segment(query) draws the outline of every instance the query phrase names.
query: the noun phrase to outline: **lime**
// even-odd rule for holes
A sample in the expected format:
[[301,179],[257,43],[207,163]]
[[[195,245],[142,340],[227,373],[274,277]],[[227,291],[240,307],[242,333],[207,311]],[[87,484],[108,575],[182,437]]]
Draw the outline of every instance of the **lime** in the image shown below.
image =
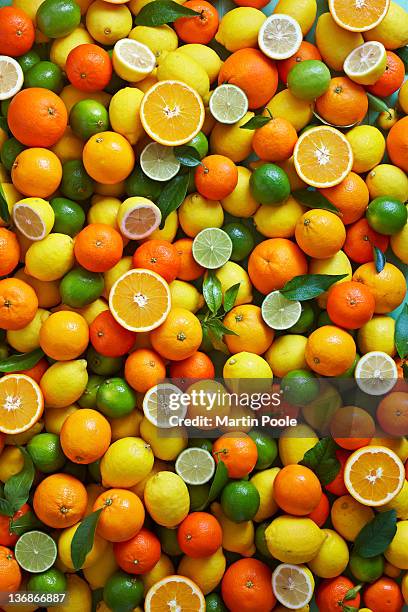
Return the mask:
[[302,334],[310,330],[313,325],[315,317],[315,311],[311,303],[307,302],[301,302],[301,313],[300,317],[297,322],[287,330],[291,333],[298,334]]
[[50,200],[50,204],[54,211],[55,217],[53,232],[64,234],[74,237],[78,233],[81,231],[85,222],[85,213],[81,206],[78,203],[66,198],[61,197],[57,197]]
[[40,56],[35,51],[31,50],[23,55],[17,58],[17,60],[25,74],[28,71],[34,66],[40,62],[41,60]]
[[44,572],[50,568],[54,564],[57,557],[57,547],[55,541],[48,534],[38,531],[30,531],[23,534],[16,543],[14,553],[17,561],[21,568],[32,573],[39,573]]
[[113,418],[123,417],[133,411],[136,406],[136,394],[123,378],[116,377],[108,379],[101,383],[98,389],[96,398],[98,410],[108,417]]
[[382,555],[378,555],[373,557],[367,558],[362,557],[352,550],[349,562],[349,569],[358,582],[373,582],[382,576],[384,568],[384,559]]
[[151,142],[143,149],[140,155],[140,163],[142,170],[150,179],[161,182],[170,180],[172,178],[178,173],[181,165],[179,161],[175,156],[172,147],[165,146],[155,142]]
[[90,99],[86,99],[78,102],[71,109],[69,117],[69,123],[72,130],[78,137],[84,140],[88,140],[92,135],[109,130],[109,117],[107,109],[98,101]]
[[393,235],[403,228],[407,222],[407,207],[401,201],[391,197],[386,196],[382,196],[376,198],[370,202],[366,212],[366,217],[369,225],[376,231],[382,234],[389,235]]
[[100,466],[100,459],[96,460],[98,461],[93,462],[86,467],[88,467],[88,471],[91,477],[95,482],[100,483],[102,479],[101,475]]
[[221,267],[229,260],[233,248],[231,239],[227,233],[218,228],[206,228],[199,232],[194,239],[193,243],[192,252],[194,258],[197,263],[207,269],[215,269]]
[[193,447],[200,448],[206,450],[211,453],[212,451],[212,441],[206,438],[189,438],[188,445],[189,447]]
[[87,173],[81,160],[71,160],[63,164],[63,174],[60,189],[63,195],[72,200],[80,200],[80,201],[88,199],[94,193],[94,182]]
[[193,485],[201,485],[210,481],[214,474],[215,470],[215,462],[211,454],[206,450],[199,448],[190,447],[181,452],[176,461],[175,466],[176,473],[188,484]]
[[144,590],[143,583],[140,578],[126,573],[123,571],[117,571],[108,580],[103,590],[103,599],[108,607],[116,612],[130,612],[142,602]]
[[164,553],[170,556],[177,556],[183,554],[179,546],[177,536],[177,529],[173,529],[158,525],[157,530],[157,534],[160,540],[162,549]]
[[230,482],[224,487],[221,496],[221,504],[224,514],[233,521],[238,522],[252,520],[259,508],[260,502],[260,496],[258,490],[251,482],[242,480]]
[[104,289],[104,277],[102,273],[97,273],[91,272],[81,267],[77,267],[69,271],[63,278],[60,283],[59,289],[63,303],[74,308],[80,308],[96,300],[102,293]]
[[36,15],[37,25],[38,29],[44,34],[50,38],[58,38],[63,37],[69,34],[80,24],[81,16],[80,8],[74,0],[45,0],[39,7]]
[[190,511],[196,511],[202,509],[207,503],[210,489],[210,485],[206,483],[201,485],[188,485],[188,489],[190,497]]
[[159,196],[163,186],[158,182],[151,179],[138,167],[136,166],[125,182],[125,189],[129,197],[140,196],[155,201]]
[[290,184],[289,179],[285,171],[277,165],[271,163],[267,163],[254,170],[250,179],[250,189],[253,196],[258,203],[265,205],[278,205],[284,202],[290,196]]
[[207,155],[209,146],[207,137],[204,133],[200,131],[194,138],[187,142],[185,146],[193,147],[198,153],[201,159]]
[[104,382],[105,378],[96,374],[91,374],[88,379],[86,387],[81,397],[79,398],[78,403],[81,408],[85,408],[96,409],[97,405],[96,400],[97,392],[101,384]]
[[233,124],[240,120],[245,115],[248,110],[248,99],[244,91],[235,85],[224,83],[215,89],[211,95],[209,102],[209,108],[212,115],[219,123],[228,124]]
[[242,224],[243,223],[229,223],[222,228],[229,236],[231,239],[233,247],[230,259],[233,261],[241,261],[247,257],[253,249],[254,245],[254,238],[249,228]]
[[296,64],[290,71],[288,75],[288,88],[293,95],[298,99],[312,101],[326,92],[330,85],[331,75],[329,69],[322,61],[316,60],[306,60]]
[[44,594],[58,594],[66,591],[67,583],[66,576],[58,569],[53,567],[44,572],[30,577],[27,584],[27,590],[33,592],[38,592]]
[[299,319],[301,315],[301,303],[298,301],[289,300],[279,291],[273,291],[264,298],[261,309],[262,311],[262,318],[271,329],[282,330],[287,329],[293,326]]
[[270,435],[258,430],[252,430],[248,435],[250,436],[257,446],[258,456],[257,462],[254,469],[261,470],[266,469],[272,465],[278,455],[278,451],[276,442]]
[[11,172],[14,162],[16,158],[26,147],[15,138],[13,137],[5,141],[1,149],[0,158],[1,162],[4,166],[8,172]]
[[265,529],[269,526],[269,522],[262,522],[257,528],[255,534],[255,545],[259,553],[264,557],[268,559],[273,558],[267,546],[265,534]]
[[211,593],[205,597],[206,608],[206,612],[227,612],[227,608],[225,606],[221,597],[216,593]]
[[26,72],[24,81],[25,87],[38,87],[51,90],[58,94],[63,89],[64,85],[63,73],[59,66],[49,61],[41,61],[36,64]]
[[102,376],[109,376],[117,372],[121,369],[123,362],[122,357],[108,357],[104,356],[99,353],[91,346],[88,349],[86,356],[89,368],[93,373],[98,374]]
[[318,396],[320,388],[319,382],[312,372],[306,370],[292,370],[282,378],[281,385],[281,390],[283,394],[283,398],[291,404],[298,405],[305,405],[311,402]]
[[60,443],[59,436],[52,433],[41,433],[32,437],[27,445],[27,449],[32,459],[35,466],[40,472],[49,473],[55,472],[61,469],[66,462],[66,458],[62,450]]
[[345,373],[341,375],[341,378],[352,378],[354,377],[354,373],[358,362],[360,360],[361,356],[357,353],[354,360],[353,364],[349,367],[349,369],[344,372]]

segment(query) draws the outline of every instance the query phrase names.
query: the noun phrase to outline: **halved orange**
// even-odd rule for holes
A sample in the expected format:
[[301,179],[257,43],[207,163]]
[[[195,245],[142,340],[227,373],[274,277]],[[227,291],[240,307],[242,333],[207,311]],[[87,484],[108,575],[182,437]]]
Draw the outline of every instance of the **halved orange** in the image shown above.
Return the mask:
[[4,375],[0,380],[0,432],[8,434],[15,434],[24,432],[31,428],[40,418],[43,412],[44,406],[44,401],[42,392],[38,384],[31,378],[23,374],[16,374]]
[[109,307],[117,322],[125,328],[135,332],[143,332],[150,331],[161,325],[167,317],[171,306],[170,290],[166,281],[158,274],[150,270],[138,268],[130,270],[121,276],[113,285],[109,295]]
[[405,480],[405,472],[403,463],[395,453],[387,447],[377,446],[366,446],[355,451],[348,459],[345,466],[344,477],[345,484],[350,494],[361,503],[368,506],[381,506],[392,500],[400,492]]
[[204,106],[201,97],[194,89],[179,81],[167,80],[154,84],[146,93],[142,101],[140,111],[141,121],[145,130],[152,139],[164,145],[173,146],[184,144],[193,138],[201,129],[205,116]]
[[203,594],[199,587],[191,580],[183,576],[177,575],[166,576],[151,587],[146,596],[145,603],[145,612],[167,612],[170,610],[181,610],[191,612],[205,612],[206,608],[205,599]]
[[350,31],[361,32],[369,30],[377,26],[383,20],[387,13],[390,5],[390,0],[370,0],[366,1],[358,0],[329,0],[329,9],[332,16],[339,26]]
[[303,181],[312,186],[319,188],[330,187],[338,184],[350,173],[353,162],[353,155],[351,147],[343,133],[331,126],[319,126],[305,131],[297,141],[294,151],[294,160],[296,172]]

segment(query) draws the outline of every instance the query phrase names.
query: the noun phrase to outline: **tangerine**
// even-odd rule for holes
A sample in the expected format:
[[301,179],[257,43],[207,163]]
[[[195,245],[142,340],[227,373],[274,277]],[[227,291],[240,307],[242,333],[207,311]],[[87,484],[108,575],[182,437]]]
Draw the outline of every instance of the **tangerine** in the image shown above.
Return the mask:
[[179,38],[186,43],[197,43],[206,45],[213,39],[218,29],[219,20],[218,13],[215,7],[205,0],[188,0],[182,5],[197,12],[198,16],[186,17],[182,17],[175,20],[174,27]]
[[368,188],[364,180],[357,173],[350,172],[346,178],[339,184],[332,187],[324,188],[319,189],[319,192],[338,208],[341,214],[341,220],[346,225],[353,223],[359,219],[364,215],[370,199]]
[[82,519],[85,513],[87,505],[87,492],[85,486],[76,478],[68,474],[58,473],[47,477],[38,484],[34,493],[33,504],[34,510],[38,518],[44,523],[50,527],[59,529],[72,526]]
[[258,291],[265,295],[275,290],[283,288],[285,284],[295,276],[299,275],[306,274],[308,267],[306,257],[299,247],[290,240],[282,238],[272,238],[259,243],[255,248],[250,255],[248,263],[248,273],[251,281]]
[[388,97],[398,90],[401,86],[405,78],[405,67],[403,62],[397,54],[387,49],[386,54],[387,58],[385,71],[379,79],[372,85],[367,86],[367,91],[376,96],[383,97]]
[[330,325],[325,325],[312,332],[307,341],[305,353],[306,362],[311,369],[322,376],[339,376],[345,373],[353,364],[356,354],[356,345],[351,335],[347,332],[337,327]]
[[322,491],[320,483],[316,475],[307,467],[297,464],[285,466],[280,470],[275,479],[273,485],[273,498],[283,511],[291,515],[300,516],[308,515],[316,509],[320,501],[322,495]]
[[112,542],[119,542],[126,541],[135,536],[139,532],[143,525],[145,517],[145,512],[144,507],[138,496],[133,492],[123,489],[119,489],[113,488],[100,494],[95,501],[93,507],[93,511],[103,508],[98,521],[97,527],[97,531],[100,536],[105,539]]
[[19,263],[21,250],[15,233],[5,228],[1,227],[0,230],[0,276],[5,276],[11,273]]
[[13,551],[9,548],[4,546],[0,546],[0,591],[12,593],[18,590],[20,586],[22,578],[20,567],[15,559]]
[[204,273],[204,268],[196,262],[192,254],[192,250],[193,240],[190,238],[181,238],[173,243],[177,250],[180,260],[180,265],[177,277],[178,278],[185,281],[190,281],[198,279]]
[[253,470],[258,459],[258,453],[256,444],[246,433],[240,432],[230,432],[221,436],[214,442],[212,452],[216,462],[222,461],[227,468],[229,478],[244,478]]
[[97,352],[106,357],[119,357],[128,353],[134,344],[136,339],[135,333],[122,327],[115,319],[109,310],[105,310],[94,319],[89,328],[90,341]]
[[25,12],[19,8],[10,6],[3,6],[0,10],[0,54],[15,57],[21,56],[29,51],[34,44],[35,36],[35,30],[33,22]]
[[272,571],[266,564],[256,559],[240,559],[230,565],[223,576],[221,585],[222,597],[226,605],[231,612],[252,612],[255,610],[262,610],[262,612],[269,612],[274,608],[276,601],[272,588]]
[[321,582],[316,592],[316,602],[319,610],[326,612],[341,612],[346,606],[353,607],[357,610],[359,610],[361,597],[359,592],[351,599],[344,599],[355,586],[346,576],[340,576],[331,579],[326,579]]
[[130,354],[125,363],[125,368],[124,375],[126,380],[132,388],[143,394],[166,377],[166,369],[162,357],[155,351],[145,348],[140,348]]
[[400,586],[396,582],[390,578],[383,576],[373,583],[367,586],[363,594],[364,602],[373,612],[401,612],[404,602]]
[[377,408],[376,416],[380,426],[385,433],[394,436],[404,436],[408,434],[408,393],[400,391],[396,391],[389,394],[382,399]]
[[150,332],[150,338],[153,349],[165,359],[174,361],[183,360],[194,354],[200,346],[202,341],[202,329],[199,319],[192,313],[186,309],[182,308],[173,308],[162,325]]
[[373,247],[378,247],[383,253],[387,250],[389,243],[389,236],[384,235],[377,232],[370,227],[365,217],[350,225],[346,230],[346,238],[343,249],[347,256],[354,262],[362,264],[372,261],[374,257],[373,252]]
[[126,541],[114,544],[114,554],[119,567],[124,571],[130,574],[144,574],[152,570],[161,557],[161,547],[160,542],[156,535],[143,527],[135,536]]
[[112,75],[112,62],[107,52],[99,46],[95,44],[82,44],[73,48],[70,52],[67,58],[65,70],[67,76],[72,85],[81,91],[89,93],[103,90],[108,84]]
[[329,291],[326,308],[331,321],[336,325],[350,329],[358,329],[371,319],[374,313],[375,305],[375,299],[370,289],[361,283],[353,281],[348,281],[331,286]]
[[183,553],[193,558],[207,557],[214,554],[222,545],[222,529],[220,523],[213,515],[206,512],[193,512],[186,517],[178,527],[177,536],[178,543]]
[[256,154],[262,160],[273,162],[283,161],[289,159],[292,155],[294,147],[297,141],[297,133],[294,127],[287,119],[278,117],[272,119],[265,125],[255,130],[252,142],[252,146]]
[[14,278],[5,278],[0,281],[0,328],[8,330],[16,330],[21,329],[30,323],[36,314],[38,307],[38,299],[36,294],[32,287],[20,279]]
[[111,441],[111,428],[107,419],[99,412],[95,410],[83,408],[69,415],[64,422],[60,434],[60,440],[62,449],[65,455],[73,462],[79,464],[89,464],[101,458],[107,450]]
[[153,239],[147,241],[138,247],[134,253],[132,261],[134,268],[140,268],[152,270],[158,274],[169,283],[175,280],[178,275],[180,267],[180,258],[178,254],[176,246],[169,241],[157,239]]
[[215,376],[215,368],[209,356],[202,352],[197,351],[189,357],[183,360],[171,362],[169,371],[170,377],[180,379],[213,379]]
[[238,182],[238,171],[236,165],[228,158],[222,155],[209,155],[201,160],[201,164],[196,169],[194,177],[196,187],[198,192],[205,198],[212,200],[221,200],[231,194]]
[[86,269],[95,272],[105,272],[113,267],[121,260],[123,251],[123,243],[121,234],[109,225],[100,223],[88,224],[76,237],[74,247],[74,254],[79,264]]
[[368,99],[364,88],[347,77],[336,77],[331,79],[329,87],[325,93],[316,100],[316,111],[327,122],[335,126],[350,126],[362,121],[367,113],[368,107]]

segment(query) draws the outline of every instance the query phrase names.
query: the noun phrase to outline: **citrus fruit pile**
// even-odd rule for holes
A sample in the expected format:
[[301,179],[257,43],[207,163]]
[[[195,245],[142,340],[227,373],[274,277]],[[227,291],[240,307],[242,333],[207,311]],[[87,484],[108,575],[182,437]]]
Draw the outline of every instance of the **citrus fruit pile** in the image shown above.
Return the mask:
[[[0,9],[0,581],[1,611],[112,612],[262,612],[292,610],[330,612],[401,612],[408,595],[408,313],[406,275],[408,260],[408,79],[408,15],[406,1],[288,0],[235,0],[226,7],[199,0],[1,0]],[[262,393],[272,400],[266,407],[255,405]]]

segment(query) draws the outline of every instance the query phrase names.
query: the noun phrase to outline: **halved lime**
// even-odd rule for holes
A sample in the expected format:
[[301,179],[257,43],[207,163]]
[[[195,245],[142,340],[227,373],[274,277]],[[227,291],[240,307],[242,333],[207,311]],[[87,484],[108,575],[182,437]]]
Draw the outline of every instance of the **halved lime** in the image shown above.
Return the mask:
[[19,63],[13,58],[2,55],[0,58],[0,100],[5,100],[11,98],[22,88],[24,81],[24,76],[23,71]]
[[187,410],[187,406],[183,405],[178,399],[182,394],[181,390],[175,385],[168,383],[159,383],[146,392],[143,401],[143,411],[147,420],[157,427],[166,429],[172,427],[176,424],[170,421],[170,417],[176,417],[181,420],[185,417]]
[[380,351],[371,351],[362,356],[358,362],[354,374],[358,387],[364,392],[370,395],[382,395],[390,391],[394,386],[398,379],[398,371],[394,359],[384,352]]
[[244,91],[235,85],[229,84],[222,84],[214,90],[210,98],[209,103],[210,112],[219,123],[232,124],[240,120],[246,113],[248,109],[248,99]]
[[382,75],[386,68],[387,57],[385,48],[383,44],[377,41],[369,41],[353,49],[346,58],[344,62],[343,68],[348,77],[355,82],[362,85],[370,85],[375,83]]
[[212,477],[215,471],[215,462],[211,454],[207,450],[193,447],[195,448],[188,448],[181,452],[176,461],[175,466],[176,473],[183,479],[185,483],[192,485],[199,485],[207,483]]
[[302,608],[308,604],[313,597],[314,587],[314,582],[312,574],[308,568],[296,565],[282,563],[276,567],[272,575],[272,586],[274,594],[280,603],[293,610]]
[[258,35],[258,43],[261,50],[265,55],[273,59],[281,60],[289,58],[297,52],[303,40],[303,35],[299,23],[292,17],[285,14],[276,13],[271,15],[265,20],[260,29]]
[[15,546],[15,557],[18,563],[23,569],[32,573],[38,573],[46,571],[54,564],[57,557],[57,547],[55,541],[46,533],[38,531],[31,531],[22,535],[17,542]]
[[287,329],[291,327],[299,320],[302,311],[300,302],[289,300],[278,291],[274,291],[266,296],[262,304],[262,316],[264,320],[272,329],[281,330]]
[[140,164],[143,172],[150,178],[157,181],[167,181],[174,177],[178,172],[180,168],[180,161],[174,156],[173,147],[165,146],[155,142],[150,142],[143,150],[140,155]]
[[195,260],[198,264],[208,269],[215,269],[224,265],[230,258],[233,247],[231,239],[226,232],[218,228],[207,228],[198,233],[193,242],[192,253]]

